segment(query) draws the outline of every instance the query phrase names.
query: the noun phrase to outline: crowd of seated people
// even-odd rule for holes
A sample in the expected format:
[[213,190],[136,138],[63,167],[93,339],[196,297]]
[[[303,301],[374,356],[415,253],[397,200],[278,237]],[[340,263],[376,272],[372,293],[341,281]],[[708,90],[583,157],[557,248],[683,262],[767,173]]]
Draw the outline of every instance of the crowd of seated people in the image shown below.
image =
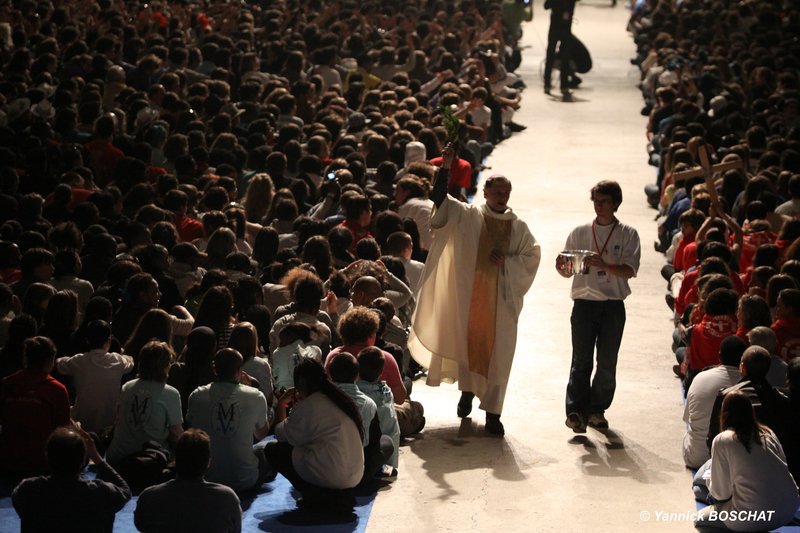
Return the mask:
[[[63,2],[25,0],[0,7],[0,452],[0,476],[16,481],[36,474],[42,487],[58,478],[74,478],[88,457],[97,466],[97,485],[114,497],[103,510],[101,530],[129,495],[159,485],[142,500],[136,523],[161,528],[151,517],[161,498],[217,498],[235,520],[241,514],[218,482],[238,491],[253,489],[283,473],[304,493],[306,506],[324,505],[320,493],[336,490],[335,511],[353,507],[349,490],[380,472],[396,473],[399,439],[420,432],[425,424],[422,405],[409,398],[415,368],[405,344],[430,239],[430,191],[447,142],[457,146],[459,172],[452,172],[448,191],[465,202],[492,147],[524,127],[512,121],[525,84],[516,76],[521,2],[490,0],[437,1],[113,2],[106,0]],[[313,448],[351,442],[347,464],[299,461],[313,436]],[[316,404],[335,419],[353,419],[329,435],[311,435]],[[318,381],[331,350],[343,357],[351,351],[335,386]],[[460,121],[458,138],[445,128],[445,118]],[[31,519],[23,499],[14,499],[24,523]],[[263,437],[275,433],[279,443],[265,450]],[[174,463],[175,448],[184,452],[183,465]],[[369,373],[356,380],[360,359]],[[22,482],[19,495],[36,484]],[[71,481],[78,491],[93,486]]]
[[[662,273],[667,283],[666,303],[674,313],[675,329],[671,344],[676,357],[673,372],[681,379],[686,398],[683,455],[687,467],[699,469],[693,485],[699,501],[712,504],[699,515],[698,529],[758,531],[786,525],[798,509],[797,482],[800,478],[800,421],[798,407],[800,356],[800,118],[798,114],[800,67],[797,42],[800,30],[798,13],[764,1],[738,3],[685,1],[677,4],[655,0],[636,3],[629,25],[637,45],[637,56],[631,61],[640,67],[650,163],[657,168],[655,183],[644,188],[649,204],[659,211],[655,247],[667,257]],[[757,512],[743,520],[734,513],[744,510]],[[757,516],[759,511],[773,511],[768,517]]]

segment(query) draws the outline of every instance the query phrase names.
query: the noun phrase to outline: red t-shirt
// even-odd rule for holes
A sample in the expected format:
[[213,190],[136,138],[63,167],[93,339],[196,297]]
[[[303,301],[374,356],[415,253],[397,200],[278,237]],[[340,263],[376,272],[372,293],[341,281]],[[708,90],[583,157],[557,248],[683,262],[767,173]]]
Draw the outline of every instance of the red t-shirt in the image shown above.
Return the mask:
[[688,245],[694,243],[695,236],[693,235],[690,237],[683,236],[680,240],[676,249],[673,260],[673,266],[676,272],[681,271],[685,271],[687,267],[691,266],[695,263],[685,263],[685,251]]
[[70,424],[70,408],[67,390],[63,385],[47,373],[22,370],[5,378],[0,389],[0,422],[3,430],[0,436],[0,467],[12,471],[33,473],[48,471],[45,452],[47,439],[55,428]]
[[102,139],[96,139],[86,143],[85,146],[89,153],[91,166],[95,173],[94,178],[98,186],[102,188],[109,184],[114,179],[117,166],[120,160],[124,158],[125,154],[111,143]]
[[737,328],[737,318],[732,315],[714,315],[704,314],[702,320],[692,331],[689,352],[689,366],[692,370],[699,371],[706,367],[720,365],[719,352],[721,343],[725,338],[736,334]]
[[778,319],[772,324],[771,328],[776,334],[778,342],[777,341],[776,353],[787,362],[793,358],[800,357],[800,317],[793,319]]
[[776,234],[770,231],[759,231],[757,232],[748,232],[743,236],[742,251],[739,264],[739,272],[744,273],[752,266],[755,253],[758,247],[763,244],[771,244],[775,242]]
[[[448,189],[454,186],[457,186],[466,189],[470,188],[472,181],[472,168],[470,163],[463,159],[455,158],[451,165],[448,184]],[[429,161],[433,166],[441,167],[443,161],[443,157],[436,157]]]
[[367,230],[363,229],[355,223],[349,221],[346,219],[338,225],[346,228],[351,231],[353,236],[353,240],[348,250],[351,254],[355,255],[356,251],[356,245],[361,239],[368,238],[372,237],[371,233]]

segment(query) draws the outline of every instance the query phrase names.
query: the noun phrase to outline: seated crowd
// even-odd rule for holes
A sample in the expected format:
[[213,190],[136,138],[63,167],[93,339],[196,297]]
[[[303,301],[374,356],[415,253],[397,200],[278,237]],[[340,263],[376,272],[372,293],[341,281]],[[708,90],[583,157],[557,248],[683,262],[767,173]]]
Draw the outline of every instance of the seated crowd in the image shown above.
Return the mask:
[[[405,345],[431,237],[429,222],[433,202],[428,198],[453,117],[462,125],[448,191],[465,202],[492,147],[523,127],[512,121],[525,84],[512,72],[519,62],[519,4],[490,0],[437,1],[119,2],[56,2],[27,0],[10,4],[0,14],[0,462],[0,476],[18,483],[12,499],[26,530],[111,530],[114,514],[134,494],[141,494],[134,520],[145,531],[170,531],[176,518],[191,518],[198,530],[237,531],[242,519],[236,494],[259,487],[281,473],[302,493],[302,507],[352,511],[352,489],[382,473],[396,475],[400,439],[420,432],[425,424],[422,405],[410,399],[412,380],[418,370]],[[88,458],[95,464],[96,480],[79,477]],[[58,503],[45,514],[37,503],[44,498]]]
[[698,470],[693,484],[698,501],[711,505],[702,510],[696,524],[699,529],[761,531],[783,526],[794,518],[799,504],[797,482],[800,478],[800,123],[798,116],[800,69],[797,42],[800,28],[797,12],[782,12],[775,4],[763,1],[702,3],[692,0],[673,5],[667,2],[637,2],[629,26],[635,36],[638,53],[633,62],[641,68],[650,161],[657,169],[657,182],[644,188],[650,204],[659,211],[656,249],[667,254],[662,273],[668,284],[666,300],[676,319],[672,345],[677,360],[673,371],[682,381],[685,396],[683,454],[686,466]]

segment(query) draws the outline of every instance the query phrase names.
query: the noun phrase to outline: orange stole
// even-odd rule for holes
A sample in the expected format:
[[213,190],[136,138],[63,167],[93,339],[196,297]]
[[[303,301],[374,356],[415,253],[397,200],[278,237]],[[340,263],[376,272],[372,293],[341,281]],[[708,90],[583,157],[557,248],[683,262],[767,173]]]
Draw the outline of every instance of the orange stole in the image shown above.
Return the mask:
[[468,325],[468,359],[470,371],[488,378],[488,371],[495,343],[498,284],[500,269],[490,262],[490,253],[494,250],[507,255],[511,237],[512,221],[484,216],[478,247],[471,298]]

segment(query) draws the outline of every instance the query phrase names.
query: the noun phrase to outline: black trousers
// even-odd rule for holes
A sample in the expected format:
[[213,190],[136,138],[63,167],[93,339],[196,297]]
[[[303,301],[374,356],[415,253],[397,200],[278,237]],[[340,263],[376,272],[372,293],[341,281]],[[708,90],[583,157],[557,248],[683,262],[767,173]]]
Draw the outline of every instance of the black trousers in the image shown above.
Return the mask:
[[560,87],[562,91],[568,90],[572,75],[572,64],[571,60],[572,56],[570,49],[571,23],[567,23],[551,18],[550,28],[548,34],[548,43],[546,57],[544,76],[544,83],[546,87],[550,87],[551,83],[552,71],[556,57],[560,59]]

